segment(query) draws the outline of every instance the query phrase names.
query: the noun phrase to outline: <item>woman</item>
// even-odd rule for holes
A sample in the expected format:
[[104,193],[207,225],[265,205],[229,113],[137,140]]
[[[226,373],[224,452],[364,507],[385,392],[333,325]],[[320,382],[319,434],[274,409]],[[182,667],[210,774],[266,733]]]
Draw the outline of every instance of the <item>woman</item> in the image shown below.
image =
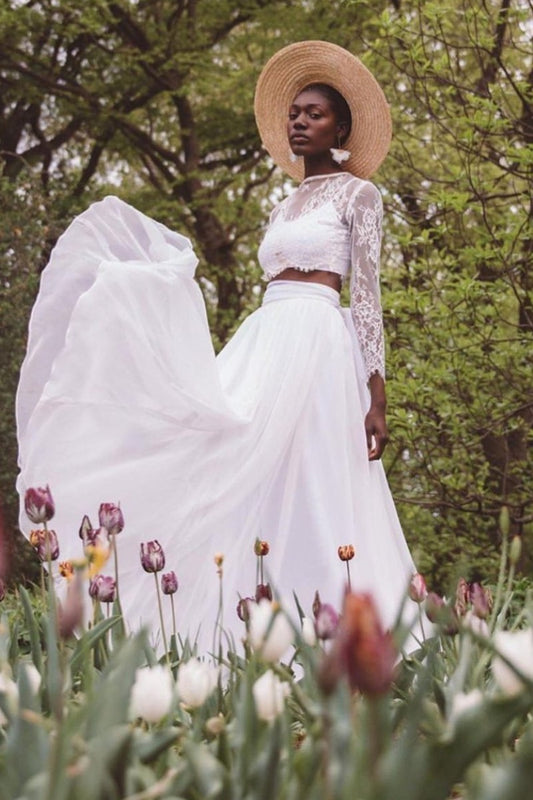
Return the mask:
[[[274,160],[292,176],[303,180],[298,189],[274,210],[259,255],[268,283],[262,307],[248,318],[216,359],[212,350],[201,293],[193,279],[196,260],[188,241],[113,197],[96,204],[75,220],[59,241],[45,271],[30,327],[30,339],[19,390],[20,490],[49,482],[56,498],[56,524],[64,559],[79,554],[78,521],[104,501],[121,501],[127,528],[119,535],[121,599],[130,626],[157,621],[151,578],[139,569],[139,542],[158,538],[180,579],[178,628],[209,647],[220,595],[212,556],[224,554],[224,626],[238,641],[245,631],[235,612],[236,601],[255,590],[255,538],[270,541],[267,571],[276,593],[292,611],[294,591],[307,615],[317,589],[323,599],[340,606],[346,575],[337,556],[338,545],[353,543],[352,586],[373,591],[387,624],[393,622],[413,568],[379,459],[386,441],[383,341],[378,282],[381,204],[377,190],[366,179],[386,155],[390,139],[390,114],[380,87],[359,61],[340,47],[324,42],[301,42],[283,49],[264,67],[256,91],[256,118],[265,146]],[[340,282],[351,274],[351,311],[339,307]]]

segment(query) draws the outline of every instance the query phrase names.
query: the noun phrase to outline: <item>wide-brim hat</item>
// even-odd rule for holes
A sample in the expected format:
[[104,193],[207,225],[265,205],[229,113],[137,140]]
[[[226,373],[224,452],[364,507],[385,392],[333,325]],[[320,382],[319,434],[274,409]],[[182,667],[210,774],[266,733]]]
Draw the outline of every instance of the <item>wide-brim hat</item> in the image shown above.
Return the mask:
[[340,46],[320,40],[310,40],[291,44],[273,55],[263,69],[257,83],[254,103],[256,122],[265,148],[276,164],[296,180],[302,180],[304,176],[303,158],[296,162],[290,161],[290,150],[287,133],[287,122],[290,105],[299,92],[306,86],[313,83],[323,83],[331,86],[341,93],[347,102],[352,116],[351,132],[341,146],[352,154],[342,165],[344,169],[361,178],[367,179],[375,172],[387,154],[390,145],[392,129],[390,109],[383,92],[375,78],[359,59]]

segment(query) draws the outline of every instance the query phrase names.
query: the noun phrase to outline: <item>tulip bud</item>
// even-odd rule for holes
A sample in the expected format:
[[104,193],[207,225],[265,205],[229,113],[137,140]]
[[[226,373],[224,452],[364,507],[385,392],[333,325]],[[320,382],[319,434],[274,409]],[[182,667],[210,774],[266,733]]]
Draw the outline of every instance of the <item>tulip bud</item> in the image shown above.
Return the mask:
[[63,561],[58,564],[59,574],[68,580],[73,576],[74,572],[74,568],[72,562],[68,561]]
[[267,541],[263,541],[256,538],[254,545],[254,552],[256,556],[261,557],[268,555],[269,551],[269,545]]
[[[494,634],[494,644],[498,652],[508,659],[526,678],[533,680],[533,629],[529,627],[515,632],[499,631]],[[495,680],[501,690],[508,695],[514,695],[520,693],[524,687],[524,683],[512,669],[497,656],[493,658],[491,669]]]
[[292,643],[293,637],[293,629],[283,612],[278,610],[277,605],[266,600],[261,600],[258,604],[249,606],[250,615],[248,637],[252,648],[257,652],[267,661],[277,661],[283,656]]
[[29,539],[30,543],[35,549],[40,560],[44,562],[49,560],[54,561],[59,557],[59,545],[56,533],[52,530],[42,529],[38,529],[30,531]]
[[132,688],[130,700],[130,717],[135,718],[141,717],[149,723],[157,723],[171,712],[174,695],[174,689],[172,675],[167,667],[159,665],[150,668],[146,667],[136,670],[135,681]]
[[270,584],[258,584],[256,588],[255,598],[256,602],[260,602],[263,598],[270,601],[272,600],[272,592]]
[[92,530],[92,525],[88,515],[84,515],[79,530],[79,537],[83,540],[84,544],[86,541],[87,533]]
[[505,537],[509,535],[510,527],[510,516],[508,507],[504,505],[501,509],[500,513],[499,522],[499,526],[502,533]]
[[47,522],[53,518],[55,511],[55,505],[48,485],[44,488],[30,488],[26,491],[24,501],[25,507],[25,511],[30,521],[36,524]]
[[445,600],[434,592],[429,592],[425,601],[425,609],[426,615],[430,621],[434,623],[440,621],[442,616],[442,610],[445,605]]
[[105,576],[100,574],[95,576],[90,580],[89,589],[89,593],[92,598],[101,602],[110,603],[114,602],[116,598],[116,582],[114,578],[110,576]]
[[516,565],[520,559],[522,550],[522,539],[520,535],[515,535],[511,541],[509,552],[509,560],[511,565],[516,566]]
[[249,621],[250,615],[250,605],[256,602],[254,598],[250,597],[241,598],[238,603],[236,608],[237,614],[240,620],[246,623]]
[[3,579],[1,577],[0,579],[0,602],[3,601],[7,593],[7,590],[6,585]]
[[214,561],[217,567],[220,568],[222,567],[224,559],[224,555],[221,553],[216,553],[214,557]]
[[165,557],[164,552],[160,544],[156,539],[145,543],[141,543],[140,548],[140,553],[141,563],[144,570],[149,573],[154,573],[162,570],[165,565]]
[[485,589],[478,583],[472,583],[470,586],[469,595],[473,613],[481,619],[488,619],[492,605],[492,597],[489,591]]
[[320,596],[318,590],[316,590],[314,598],[312,608],[313,614],[316,619],[316,615],[317,616],[319,609],[321,605],[321,601]]
[[270,721],[276,718],[283,711],[285,703],[285,699],[290,692],[289,686],[281,681],[270,669],[258,679],[254,683],[252,690],[257,715],[261,720]]
[[353,545],[349,544],[347,545],[339,546],[338,551],[338,555],[341,561],[349,561],[354,558],[355,553],[355,549]]
[[178,669],[176,686],[180,700],[186,705],[195,708],[200,707],[215,688],[217,684],[219,672],[217,668],[213,666],[194,658],[184,663],[182,663]]
[[458,616],[464,616],[467,610],[469,599],[469,587],[467,582],[462,576],[458,581],[456,589],[456,594],[455,609]]
[[315,619],[315,629],[317,637],[323,641],[331,639],[335,635],[339,622],[339,616],[333,607],[329,604],[321,604]]
[[68,585],[65,601],[63,605],[58,604],[58,630],[61,637],[66,639],[71,637],[74,633],[77,627],[83,622],[84,604],[82,594],[82,580],[81,573],[78,571]]
[[110,535],[115,535],[121,532],[124,527],[124,518],[120,506],[112,503],[101,503],[99,510],[99,526],[106,528]]
[[423,576],[419,573],[415,573],[412,577],[409,585],[408,594],[411,600],[420,605],[426,598],[428,594],[426,583]]
[[169,571],[171,572],[166,573],[161,576],[161,587],[163,594],[171,595],[177,592],[178,588],[178,582],[177,577],[174,571]]
[[310,646],[314,646],[317,640],[314,623],[309,617],[303,617],[301,621],[302,630],[301,633],[302,639],[306,644]]

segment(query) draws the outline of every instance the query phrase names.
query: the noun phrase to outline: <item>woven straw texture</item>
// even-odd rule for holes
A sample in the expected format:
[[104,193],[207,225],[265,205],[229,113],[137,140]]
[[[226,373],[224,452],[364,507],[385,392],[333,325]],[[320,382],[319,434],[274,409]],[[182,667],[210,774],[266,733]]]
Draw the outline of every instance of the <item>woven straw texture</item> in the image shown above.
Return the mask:
[[344,169],[361,178],[369,178],[381,164],[389,149],[392,131],[390,109],[380,86],[369,70],[356,57],[340,46],[325,41],[312,40],[294,43],[277,52],[265,65],[258,80],[255,96],[255,117],[264,147],[278,166],[296,180],[301,181],[304,177],[303,158],[291,163],[287,129],[288,110],[296,95],[307,85],[318,82],[327,84],[338,90],[348,102],[352,116],[352,127],[351,132],[343,147],[351,152],[351,157],[342,165]]

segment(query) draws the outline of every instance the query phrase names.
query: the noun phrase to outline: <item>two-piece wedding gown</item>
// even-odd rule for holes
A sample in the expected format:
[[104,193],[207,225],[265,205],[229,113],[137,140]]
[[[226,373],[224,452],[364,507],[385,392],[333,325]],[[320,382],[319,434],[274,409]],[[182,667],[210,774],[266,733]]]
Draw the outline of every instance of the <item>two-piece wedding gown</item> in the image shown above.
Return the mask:
[[[367,379],[375,371],[383,373],[383,337],[378,283],[381,213],[380,195],[372,184],[344,173],[310,178],[274,210],[259,256],[266,278],[273,278],[287,267],[331,270],[351,280],[351,309],[340,307],[338,292],[317,283],[271,280],[260,308],[249,316],[217,357],[212,348],[201,291],[193,278],[197,260],[188,241],[114,197],[97,202],[75,219],[57,243],[43,277],[31,319],[28,352],[22,368],[17,405],[20,462],[19,491],[49,483],[57,505],[53,526],[59,536],[62,560],[82,555],[78,529],[85,513],[95,522],[100,502],[120,502],[126,525],[118,537],[121,600],[130,629],[146,624],[159,629],[153,578],[140,567],[139,543],[157,538],[166,553],[166,570],[174,569],[180,583],[176,601],[179,632],[198,638],[201,650],[210,647],[220,597],[214,554],[223,553],[224,626],[237,642],[245,630],[235,611],[239,597],[254,594],[256,579],[254,544],[257,537],[271,544],[265,567],[276,594],[293,612],[293,591],[309,616],[314,594],[340,608],[347,573],[337,554],[338,545],[353,544],[357,553],[351,564],[353,589],[372,591],[387,625],[393,621],[414,569],[380,462],[368,462],[364,420],[369,401]],[[19,525],[27,535],[30,527],[22,511]]]

